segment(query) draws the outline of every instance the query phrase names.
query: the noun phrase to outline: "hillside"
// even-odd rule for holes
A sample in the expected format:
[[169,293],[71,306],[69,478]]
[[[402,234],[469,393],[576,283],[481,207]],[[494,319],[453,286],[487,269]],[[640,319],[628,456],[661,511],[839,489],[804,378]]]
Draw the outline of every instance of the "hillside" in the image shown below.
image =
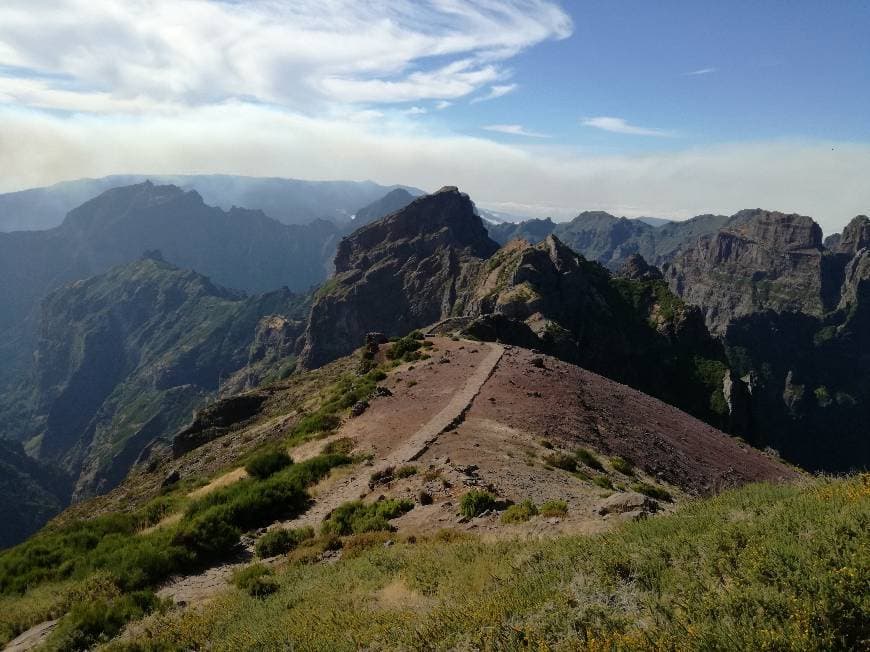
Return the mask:
[[[122,623],[162,607],[136,590],[155,590],[179,605],[156,619],[211,618],[214,612],[183,607],[239,596],[228,583],[235,573],[248,567],[256,549],[270,568],[298,559],[287,568],[316,575],[327,570],[319,559],[350,570],[361,548],[386,541],[444,541],[479,534],[482,540],[605,532],[625,521],[669,512],[693,497],[754,481],[781,481],[801,478],[793,469],[658,401],[572,365],[516,347],[482,343],[453,336],[422,339],[413,336],[388,344],[370,344],[367,355],[344,359],[264,388],[256,412],[231,418],[186,452],[155,451],[115,491],[76,506],[32,541],[0,555],[0,590],[5,594],[0,625],[8,638],[73,608],[69,615],[40,629],[53,646],[82,645],[100,632],[114,637]],[[128,636],[185,636],[174,624],[144,630],[133,626]],[[85,594],[101,613],[86,630],[76,629],[90,607],[78,603]],[[111,534],[93,552],[87,551],[88,532]],[[232,414],[232,398],[217,403],[213,415]],[[29,552],[36,545],[49,552],[49,567]],[[292,544],[276,531],[288,528],[302,540]],[[351,372],[362,362],[370,369],[362,377]],[[296,463],[281,462],[280,450],[286,450]],[[530,503],[551,515],[536,518]],[[438,535],[445,527],[465,534]],[[274,552],[297,547],[288,558]],[[70,560],[61,574],[57,563]]]
[[[74,496],[79,498],[105,491],[120,482],[145,448],[158,438],[167,437],[189,419],[194,409],[231,381],[237,389],[255,383],[282,364],[292,366],[292,344],[302,328],[300,319],[306,308],[305,300],[284,290],[251,297],[216,286],[204,276],[172,266],[154,255],[54,291],[43,303],[34,367],[5,412],[4,430],[8,436],[25,442],[31,455],[60,464],[74,479]],[[244,369],[243,379],[233,377]]]

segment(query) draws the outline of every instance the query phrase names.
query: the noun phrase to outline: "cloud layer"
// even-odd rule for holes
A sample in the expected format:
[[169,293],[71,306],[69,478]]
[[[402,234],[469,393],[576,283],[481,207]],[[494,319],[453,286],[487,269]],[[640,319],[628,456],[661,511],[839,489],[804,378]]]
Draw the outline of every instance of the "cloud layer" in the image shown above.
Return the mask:
[[229,100],[248,100],[310,111],[330,103],[401,102],[428,99],[451,100],[485,89],[492,98],[510,91],[514,86],[503,82],[510,75],[503,62],[527,48],[548,39],[564,38],[572,32],[571,18],[555,3],[548,0],[394,0],[374,3],[351,0],[247,0],[241,3],[208,0],[48,0],[4,0],[0,5],[0,100],[26,106],[64,110],[106,112],[142,112],[213,104]]
[[118,173],[227,173],[321,179],[372,179],[387,183],[401,182],[433,190],[444,185],[458,185],[484,207],[520,214],[569,218],[581,210],[600,209],[631,216],[647,215],[680,218],[710,212],[729,214],[743,208],[761,207],[811,215],[819,220],[827,233],[838,230],[855,214],[870,212],[870,189],[865,175],[870,166],[870,146],[815,142],[786,142],[739,144],[639,156],[578,156],[553,148],[525,149],[484,139],[428,133],[415,123],[387,119],[350,121],[342,119],[310,118],[263,107],[240,104],[193,109],[183,116],[146,116],[108,121],[9,111],[0,114],[4,129],[0,130],[0,190],[11,190],[70,178]]
[[673,132],[661,129],[640,127],[629,123],[620,117],[600,116],[582,119],[581,123],[585,126],[615,133],[631,135],[665,137],[674,136]]

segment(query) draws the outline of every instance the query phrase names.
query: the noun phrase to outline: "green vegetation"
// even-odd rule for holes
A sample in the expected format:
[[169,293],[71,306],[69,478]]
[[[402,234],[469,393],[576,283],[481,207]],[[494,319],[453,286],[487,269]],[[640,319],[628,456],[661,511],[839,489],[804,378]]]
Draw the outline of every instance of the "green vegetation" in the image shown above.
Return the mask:
[[[188,505],[179,523],[138,534],[140,523],[154,520],[166,505],[173,505],[177,498],[154,501],[138,513],[106,515],[44,530],[26,542],[0,554],[0,595],[4,609],[16,610],[19,603],[26,608],[28,617],[0,621],[0,641],[7,640],[47,616],[70,611],[70,618],[82,619],[86,637],[102,622],[110,634],[120,617],[134,616],[147,606],[139,592],[154,587],[171,575],[194,571],[204,563],[225,557],[238,543],[241,531],[269,524],[279,517],[290,517],[302,510],[308,503],[306,488],[327,474],[334,467],[351,461],[345,455],[324,455],[282,469],[265,479],[250,478],[219,489]],[[106,615],[101,622],[84,606],[76,612],[76,604],[100,604]],[[34,595],[39,597],[38,605],[31,602]]]
[[[428,644],[438,649],[671,650],[852,650],[865,648],[870,632],[870,600],[867,589],[870,561],[866,538],[870,500],[870,475],[801,485],[755,485],[682,506],[677,513],[625,524],[607,535],[487,543],[448,532],[429,541],[370,547],[358,555],[331,565],[293,564],[277,575],[279,592],[262,602],[231,591],[203,609],[168,612],[148,617],[133,642],[147,649],[210,649],[219,650],[329,647],[338,651],[364,649],[416,649]],[[382,602],[379,596],[399,586],[404,597],[400,604]]]
[[614,486],[612,482],[608,477],[604,476],[595,476],[592,480],[593,484],[602,488],[610,490],[614,490]]
[[616,471],[625,475],[631,476],[634,475],[634,469],[633,465],[630,461],[618,456],[615,456],[610,458],[611,467]]
[[262,558],[266,558],[284,554],[294,549],[301,543],[314,537],[315,536],[314,529],[309,526],[295,529],[275,529],[268,532],[258,539],[255,546],[255,550],[258,557]]
[[512,505],[501,515],[501,522],[505,524],[515,524],[529,521],[534,516],[538,514],[538,508],[529,498],[520,503]]
[[568,511],[568,506],[565,501],[557,500],[550,500],[543,503],[540,507],[540,513],[542,516],[547,518],[552,517],[563,517],[567,515]]
[[388,521],[399,516],[413,509],[414,503],[409,500],[388,499],[369,504],[358,501],[353,501],[344,503],[335,509],[327,520],[323,524],[321,530],[323,535],[343,536],[378,531],[389,531],[393,528]]
[[388,359],[399,362],[410,362],[421,359],[421,355],[419,350],[422,346],[423,335],[418,331],[414,331],[407,336],[397,339],[387,351],[386,356]]
[[405,466],[398,467],[395,471],[395,476],[397,479],[401,479],[410,477],[416,475],[418,471],[417,467],[413,465],[403,465]]
[[235,586],[253,597],[264,597],[278,591],[279,585],[274,576],[274,572],[269,568],[261,564],[252,564],[238,570],[233,574],[232,581]]
[[496,507],[496,498],[489,492],[473,489],[462,496],[460,500],[460,513],[467,518],[473,518],[490,509]]
[[586,466],[595,470],[604,471],[604,468],[600,461],[588,450],[581,448],[575,451],[575,457]]
[[545,455],[542,458],[545,464],[571,472],[577,471],[577,461],[574,456],[559,452],[553,452]]
[[659,487],[643,482],[631,484],[631,489],[636,492],[649,496],[653,498],[667,502],[672,502],[673,498],[669,492],[663,488]]
[[244,466],[250,476],[263,479],[292,464],[292,460],[286,452],[282,450],[268,450],[257,454]]

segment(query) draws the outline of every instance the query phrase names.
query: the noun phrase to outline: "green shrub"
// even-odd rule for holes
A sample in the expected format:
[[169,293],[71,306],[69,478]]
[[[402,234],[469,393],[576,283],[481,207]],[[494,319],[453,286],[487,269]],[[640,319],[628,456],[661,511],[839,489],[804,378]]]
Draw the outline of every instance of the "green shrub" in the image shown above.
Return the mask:
[[282,450],[272,450],[263,452],[256,455],[246,464],[245,469],[250,476],[263,479],[292,464],[292,460],[288,454]]
[[655,486],[644,482],[640,482],[631,485],[631,489],[636,492],[646,495],[661,501],[670,502],[673,500],[672,496],[668,491],[661,487]]
[[532,517],[538,514],[538,509],[531,500],[527,499],[518,504],[511,505],[501,516],[501,522],[505,524],[512,524],[525,522],[529,521]]
[[279,585],[274,576],[274,572],[269,568],[261,564],[252,564],[236,571],[232,578],[233,584],[253,597],[264,597],[278,591]]
[[540,508],[540,514],[544,517],[564,517],[568,511],[568,506],[566,502],[561,500],[550,500],[543,503]]
[[324,432],[328,432],[338,428],[341,423],[340,417],[334,413],[318,411],[302,418],[292,429],[290,437],[291,441],[302,439],[308,436]]
[[128,622],[139,619],[159,606],[161,601],[151,592],[141,591],[123,595],[110,599],[101,599],[79,603],[73,606],[68,614],[61,619],[46,643],[47,649],[66,650],[89,650],[101,643],[107,642],[116,636]]
[[258,539],[255,546],[255,550],[258,557],[263,558],[271,557],[284,554],[297,547],[302,542],[314,537],[314,528],[307,526],[296,529],[275,529],[268,532]]
[[143,528],[150,527],[158,523],[178,508],[180,501],[179,496],[159,496],[145,505],[139,513],[139,518],[138,527]]
[[193,553],[198,561],[204,562],[224,557],[238,544],[241,532],[237,527],[232,524],[229,510],[223,506],[215,506],[183,522],[176,533],[172,543],[183,547]]
[[588,450],[581,448],[575,452],[575,457],[586,466],[595,470],[604,471],[604,468],[600,461]]
[[424,490],[421,490],[418,495],[418,500],[421,505],[429,505],[433,503],[433,498],[431,494]]
[[472,518],[496,506],[496,498],[488,492],[474,489],[466,493],[460,500],[460,513],[467,518]]
[[407,478],[416,475],[418,471],[416,466],[412,465],[405,465],[396,469],[395,474],[395,478],[399,479]]
[[386,351],[386,357],[391,360],[401,360],[409,362],[420,358],[419,350],[421,346],[422,335],[417,332],[415,332],[394,342],[390,348]]
[[592,479],[593,484],[599,487],[610,490],[615,490],[612,482],[608,477],[604,476],[597,476]]
[[390,499],[367,504],[360,501],[353,501],[344,503],[335,509],[323,524],[321,531],[323,535],[342,536],[367,532],[391,530],[391,526],[388,521],[401,515],[414,508],[414,503],[406,499]]
[[632,476],[634,472],[633,464],[630,461],[618,456],[610,457],[610,462],[613,469],[625,475]]
[[572,472],[577,471],[577,462],[575,458],[569,455],[559,452],[554,452],[544,455],[542,458],[545,463],[550,466]]

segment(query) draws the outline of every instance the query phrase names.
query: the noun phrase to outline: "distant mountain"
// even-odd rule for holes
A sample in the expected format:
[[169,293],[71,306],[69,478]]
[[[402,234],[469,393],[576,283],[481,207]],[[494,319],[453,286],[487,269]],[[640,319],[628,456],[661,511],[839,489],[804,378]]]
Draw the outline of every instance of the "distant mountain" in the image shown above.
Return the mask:
[[397,188],[374,202],[358,210],[355,214],[351,225],[354,229],[363,226],[401,209],[408,205],[415,199],[415,195],[402,188]]
[[[95,179],[86,179],[64,182],[48,187],[32,189],[0,195],[0,232],[49,229],[59,225],[69,211],[90,199],[112,188],[141,184],[147,180],[164,185],[175,185],[184,190],[195,190],[202,196],[205,203],[228,210],[238,206],[261,211],[284,224],[306,224],[318,219],[325,219],[341,224],[349,221],[355,210],[374,201],[400,186],[383,186],[370,181],[307,181],[291,179],[250,177],[227,175],[118,175]],[[416,194],[423,194],[418,189],[406,188]]]
[[17,406],[18,419],[6,412],[4,422],[20,425],[12,435],[28,442],[28,449],[39,459],[60,463],[75,479],[75,497],[104,492],[119,482],[146,446],[178,429],[204,401],[230,382],[236,390],[255,384],[284,364],[292,369],[294,340],[302,331],[308,305],[305,298],[283,290],[250,297],[215,285],[202,275],[170,265],[155,254],[53,291],[42,304],[33,366]]
[[571,221],[557,223],[549,219],[487,225],[491,237],[503,245],[511,239],[522,238],[534,244],[541,241],[548,235],[553,234],[578,253],[607,267],[616,272],[636,253],[657,266],[669,261],[684,245],[694,242],[700,235],[712,234],[729,219],[724,216],[703,215],[684,221],[669,221],[656,218],[618,218],[603,211],[587,211],[580,214]]
[[326,279],[340,228],[322,219],[306,225],[284,225],[258,210],[234,208],[227,211],[206,205],[199,193],[145,182],[137,185],[111,189],[71,211],[61,226],[46,231],[0,233],[0,341],[0,379],[21,371],[21,364],[28,359],[36,329],[37,305],[48,292],[70,281],[82,279],[136,259],[146,250],[160,250],[168,262],[205,274],[220,285],[250,292],[264,292],[285,286],[296,292],[304,291]]

